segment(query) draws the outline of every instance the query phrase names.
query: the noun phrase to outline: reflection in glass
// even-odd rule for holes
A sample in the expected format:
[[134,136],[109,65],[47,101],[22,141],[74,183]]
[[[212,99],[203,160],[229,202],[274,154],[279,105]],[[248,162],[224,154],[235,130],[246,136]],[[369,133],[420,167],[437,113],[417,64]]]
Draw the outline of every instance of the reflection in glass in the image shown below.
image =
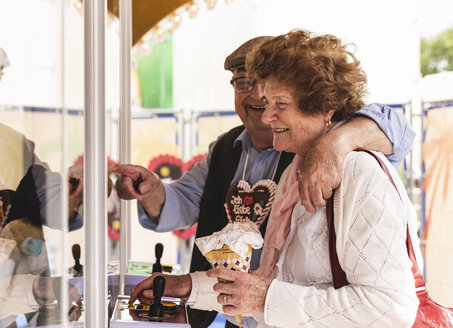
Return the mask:
[[[0,170],[0,327],[10,327],[39,326],[57,324],[69,320],[82,320],[81,296],[84,284],[67,283],[68,266],[73,267],[71,248],[73,244],[83,245],[82,201],[83,197],[83,166],[63,163],[72,163],[83,150],[83,98],[78,91],[83,89],[83,55],[83,48],[78,45],[83,36],[83,18],[61,2],[25,0],[17,0],[2,7],[2,18],[0,28],[4,32],[0,48]],[[64,42],[63,15],[73,28],[71,42]],[[78,261],[83,264],[83,246]],[[61,111],[68,103],[72,111]],[[61,303],[67,303],[68,309],[62,309]],[[69,298],[62,302],[62,294]],[[63,206],[63,200],[68,200],[67,205]],[[66,139],[67,147],[63,145]],[[69,232],[65,231],[67,225]]]

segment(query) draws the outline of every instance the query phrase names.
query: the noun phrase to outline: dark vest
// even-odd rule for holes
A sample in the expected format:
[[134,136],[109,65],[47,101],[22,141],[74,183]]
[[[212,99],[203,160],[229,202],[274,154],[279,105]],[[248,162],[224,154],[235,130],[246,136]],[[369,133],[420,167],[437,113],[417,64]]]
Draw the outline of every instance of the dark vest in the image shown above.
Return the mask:
[[[200,205],[200,210],[196,238],[210,235],[215,232],[219,231],[227,225],[228,221],[224,205],[225,201],[225,196],[230,186],[237,169],[242,151],[242,147],[239,145],[234,146],[234,142],[239,135],[244,130],[244,126],[239,126],[231,130],[218,140],[212,151],[207,178],[204,189]],[[188,307],[188,314],[190,323],[192,328],[204,328],[209,326],[215,318],[218,312],[213,311],[204,311],[192,309]],[[191,261],[190,272],[201,271],[208,271],[212,267],[196,246],[194,244]],[[282,173],[292,160],[294,156],[293,154],[282,152],[274,179],[277,184]],[[265,235],[266,223],[261,226],[261,234]]]

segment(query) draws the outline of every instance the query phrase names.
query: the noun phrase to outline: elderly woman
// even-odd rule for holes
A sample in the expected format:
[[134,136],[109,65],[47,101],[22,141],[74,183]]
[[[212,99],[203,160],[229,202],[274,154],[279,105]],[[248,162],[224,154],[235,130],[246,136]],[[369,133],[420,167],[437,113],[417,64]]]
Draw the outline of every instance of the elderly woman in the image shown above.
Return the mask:
[[364,152],[354,152],[348,155],[344,165],[342,183],[334,194],[334,224],[339,264],[345,273],[349,284],[339,289],[333,288],[328,242],[329,234],[325,208],[318,208],[314,214],[308,212],[301,206],[297,189],[297,168],[310,148],[321,135],[334,128],[362,107],[366,79],[359,62],[341,41],[332,35],[316,36],[299,29],[263,43],[248,59],[247,68],[251,77],[262,83],[267,104],[263,117],[264,122],[271,125],[274,136],[273,144],[276,150],[297,153],[294,161],[286,170],[279,184],[267,230],[260,269],[250,274],[221,269],[210,269],[208,276],[228,280],[233,283],[217,283],[214,288],[220,294],[217,299],[226,314],[253,313],[261,326],[304,327],[411,327],[415,319],[418,305],[410,262],[406,248],[406,229],[408,223],[413,241],[417,241],[415,212],[394,169],[384,157],[378,154],[389,169],[398,188],[398,193],[374,157]]

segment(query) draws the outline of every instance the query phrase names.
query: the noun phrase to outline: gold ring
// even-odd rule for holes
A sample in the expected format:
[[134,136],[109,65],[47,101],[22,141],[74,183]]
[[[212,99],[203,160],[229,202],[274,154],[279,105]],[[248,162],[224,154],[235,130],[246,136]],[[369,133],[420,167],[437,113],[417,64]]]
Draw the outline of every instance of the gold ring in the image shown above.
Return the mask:
[[229,304],[228,303],[228,295],[224,295],[223,297],[225,305]]

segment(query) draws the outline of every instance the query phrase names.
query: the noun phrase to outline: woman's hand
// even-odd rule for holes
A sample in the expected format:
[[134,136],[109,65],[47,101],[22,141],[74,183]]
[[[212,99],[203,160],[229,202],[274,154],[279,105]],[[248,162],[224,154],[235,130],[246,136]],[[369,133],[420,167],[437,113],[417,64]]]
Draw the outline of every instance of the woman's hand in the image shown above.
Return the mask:
[[164,296],[174,297],[179,298],[185,298],[189,297],[192,287],[192,282],[189,274],[181,275],[168,275],[160,273],[155,273],[150,277],[144,280],[137,285],[132,292],[129,300],[129,304],[132,304],[137,298],[142,303],[147,304],[151,304],[151,302],[154,298],[153,293],[153,281],[156,276],[164,276],[166,280],[164,292]]
[[217,269],[212,269],[207,272],[207,277],[216,277],[227,281],[225,282],[220,282],[214,285],[214,290],[220,293],[217,299],[218,303],[223,306],[223,312],[226,314],[238,314],[263,313],[266,296],[269,286],[273,279],[267,276],[257,273],[249,273],[234,271],[228,269],[221,268]]

